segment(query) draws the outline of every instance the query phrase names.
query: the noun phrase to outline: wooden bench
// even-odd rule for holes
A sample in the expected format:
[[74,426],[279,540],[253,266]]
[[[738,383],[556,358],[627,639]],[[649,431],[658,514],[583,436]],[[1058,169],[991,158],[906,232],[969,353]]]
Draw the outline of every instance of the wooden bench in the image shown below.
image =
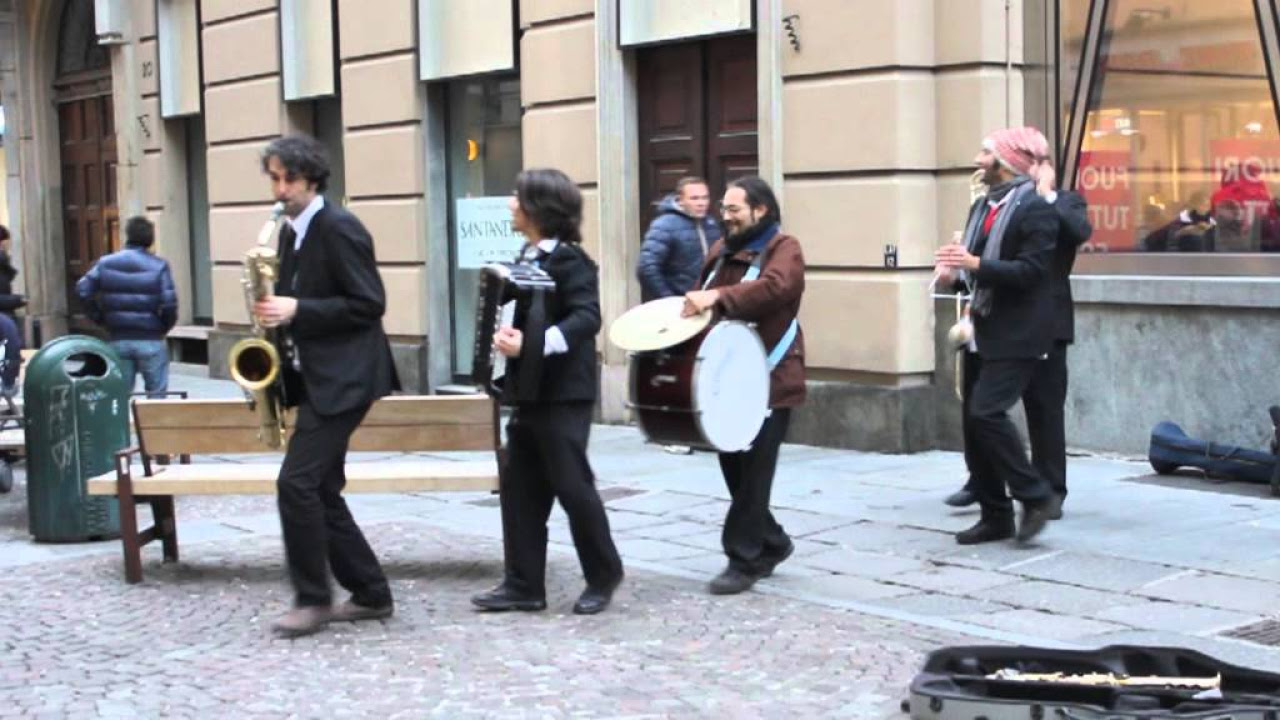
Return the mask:
[[[257,437],[257,416],[243,400],[183,400],[138,398],[131,403],[138,444],[116,453],[116,470],[88,479],[88,495],[119,497],[126,581],[133,584],[142,580],[141,547],[155,540],[162,541],[164,562],[178,561],[175,495],[274,494],[283,456],[266,461],[255,457],[244,463],[218,462],[191,464],[191,455],[273,454]],[[350,450],[388,452],[489,451],[495,455],[479,461],[459,461],[410,456],[386,460],[346,463],[347,493],[399,493],[415,491],[496,491],[498,487],[497,453],[501,452],[497,406],[487,395],[464,396],[393,396],[377,401],[351,439]],[[136,507],[143,503],[150,504],[155,524],[139,533]],[[180,464],[159,465],[154,458],[161,455],[179,458]]]

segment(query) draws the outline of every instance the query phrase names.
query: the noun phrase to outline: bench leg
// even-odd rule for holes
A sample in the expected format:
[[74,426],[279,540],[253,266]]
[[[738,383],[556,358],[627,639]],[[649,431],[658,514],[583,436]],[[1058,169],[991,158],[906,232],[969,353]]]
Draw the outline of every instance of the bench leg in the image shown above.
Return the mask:
[[127,458],[117,458],[117,492],[121,521],[121,535],[124,557],[126,582],[132,584],[140,583],[142,579],[141,552],[141,539],[139,535],[137,523],[137,505],[132,487],[130,467]]
[[121,536],[123,548],[125,568],[125,577],[127,582],[133,584],[141,582],[142,578],[141,555],[141,546],[137,523],[137,507],[132,494],[121,492],[119,496],[121,519]]
[[176,524],[175,502],[173,496],[152,497],[150,500],[158,536],[162,539],[164,562],[177,562],[179,558]]

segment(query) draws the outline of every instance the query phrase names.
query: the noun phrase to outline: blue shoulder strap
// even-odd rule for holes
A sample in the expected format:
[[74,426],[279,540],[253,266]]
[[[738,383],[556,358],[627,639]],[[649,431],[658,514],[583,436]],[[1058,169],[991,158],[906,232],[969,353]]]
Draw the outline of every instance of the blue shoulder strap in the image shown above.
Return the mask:
[[[793,318],[787,330],[777,344],[770,352],[768,356],[768,366],[771,371],[780,363],[794,342],[798,331],[798,319]],[[742,282],[758,279],[761,271],[760,266],[763,253],[761,253],[745,273]]]

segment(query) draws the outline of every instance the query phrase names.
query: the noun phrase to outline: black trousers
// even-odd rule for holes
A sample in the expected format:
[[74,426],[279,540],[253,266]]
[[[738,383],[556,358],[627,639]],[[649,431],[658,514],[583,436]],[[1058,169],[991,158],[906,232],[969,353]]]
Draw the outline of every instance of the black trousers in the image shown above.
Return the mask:
[[775,408],[766,420],[750,448],[742,452],[719,454],[719,461],[731,501],[722,532],[722,546],[731,566],[749,574],[757,574],[791,544],[791,540],[770,511],[770,495],[780,447],[786,435],[791,412],[789,408]]
[[371,607],[384,606],[392,601],[389,585],[376,557],[353,518],[341,493],[346,483],[344,465],[350,437],[368,411],[368,406],[333,416],[320,416],[305,400],[298,409],[295,431],[289,443],[278,481],[278,500],[289,572],[299,606],[328,606],[333,602],[327,573],[330,569],[339,584],[351,593],[356,603]]
[[1037,472],[1028,459],[1016,427],[1009,416],[1009,411],[1026,392],[1040,359],[996,360],[984,359],[966,403],[966,460],[972,463],[970,467],[984,519],[998,519],[1012,516],[1012,504],[1005,489],[1015,498],[1026,503],[1039,503],[1047,499],[1050,491],[1047,483]]
[[1033,464],[1037,471],[1048,483],[1053,492],[1065,497],[1067,493],[1066,473],[1065,420],[1065,405],[1068,385],[1067,342],[1057,342],[1047,358],[1038,362],[1030,384],[1022,396],[1026,417]]
[[[1068,386],[1067,343],[1058,341],[1046,359],[1037,362],[1031,380],[1022,396],[1027,423],[1033,466],[1055,494],[1065,497],[1068,491],[1066,480],[1065,405]],[[964,357],[963,414],[962,418],[965,446],[965,458],[971,476],[965,488],[976,493],[973,476],[976,466],[970,450],[972,445],[968,417],[969,403],[982,363],[978,354],[965,352]]]
[[500,498],[504,534],[505,584],[520,592],[539,597],[545,597],[545,572],[548,536],[547,523],[554,503],[557,499],[566,513],[584,577],[591,588],[609,588],[621,579],[623,572],[622,562],[612,538],[604,505],[595,486],[595,478],[586,453],[594,407],[591,403],[520,405],[514,410],[507,426],[507,462],[501,476]]

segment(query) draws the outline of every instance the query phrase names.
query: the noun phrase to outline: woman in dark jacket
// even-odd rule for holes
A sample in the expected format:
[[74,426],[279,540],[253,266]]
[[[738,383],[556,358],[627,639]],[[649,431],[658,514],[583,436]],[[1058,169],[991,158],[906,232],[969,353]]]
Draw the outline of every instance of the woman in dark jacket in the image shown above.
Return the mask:
[[508,457],[501,478],[500,496],[504,537],[504,580],[494,589],[471,598],[474,605],[488,611],[535,611],[545,609],[545,567],[548,541],[547,522],[554,502],[558,499],[566,514],[587,585],[572,610],[577,614],[594,614],[606,609],[624,573],[587,455],[587,447],[597,390],[595,337],[601,326],[597,267],[580,245],[582,198],[577,186],[558,169],[530,169],[518,175],[516,194],[511,203],[514,227],[527,238],[521,261],[540,268],[553,278],[556,287],[547,314],[550,323],[542,337],[522,332],[526,320],[518,309],[513,327],[502,327],[494,336],[494,347],[508,357],[507,377],[524,379],[519,372],[521,357],[545,357],[535,393],[520,392],[507,427]]

